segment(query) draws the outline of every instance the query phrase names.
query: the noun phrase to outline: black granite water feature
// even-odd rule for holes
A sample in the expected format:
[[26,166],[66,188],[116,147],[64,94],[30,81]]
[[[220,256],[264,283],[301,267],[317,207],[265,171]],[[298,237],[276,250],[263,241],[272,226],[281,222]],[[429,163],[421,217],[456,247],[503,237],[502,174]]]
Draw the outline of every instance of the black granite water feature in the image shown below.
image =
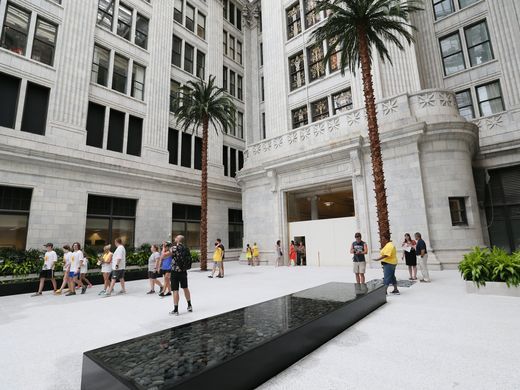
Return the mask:
[[87,352],[83,358],[82,389],[139,389],[154,390],[177,389],[248,389],[256,387],[291,365],[341,332],[386,302],[385,289],[378,280],[364,285],[344,283],[330,283],[198,321],[182,325]]

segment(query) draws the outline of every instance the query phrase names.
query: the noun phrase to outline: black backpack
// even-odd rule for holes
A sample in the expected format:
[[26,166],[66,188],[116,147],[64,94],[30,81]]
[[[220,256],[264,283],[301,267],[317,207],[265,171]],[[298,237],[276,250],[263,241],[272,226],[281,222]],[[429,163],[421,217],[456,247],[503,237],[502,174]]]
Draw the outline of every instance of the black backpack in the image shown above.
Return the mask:
[[177,265],[181,271],[186,271],[192,268],[192,259],[190,250],[188,247],[183,245],[179,245],[177,248],[176,258],[175,260]]

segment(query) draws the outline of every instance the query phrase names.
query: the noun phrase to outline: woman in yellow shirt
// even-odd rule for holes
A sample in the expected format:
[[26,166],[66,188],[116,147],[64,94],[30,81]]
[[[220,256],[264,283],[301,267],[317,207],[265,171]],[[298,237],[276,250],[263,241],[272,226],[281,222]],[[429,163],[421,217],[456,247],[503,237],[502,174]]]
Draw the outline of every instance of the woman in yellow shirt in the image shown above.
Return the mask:
[[253,265],[259,265],[259,249],[256,242],[255,242],[252,249],[253,251]]
[[395,275],[395,271],[397,264],[397,252],[395,247],[391,240],[389,235],[386,235],[383,239],[383,247],[380,252],[381,257],[374,261],[381,261],[383,266],[384,276],[384,285],[387,287],[392,284],[394,288],[391,294],[396,295],[400,295],[397,285],[397,281]]
[[223,251],[220,245],[216,241],[215,246],[215,248],[213,256],[213,259],[214,263],[212,273],[209,277],[209,278],[213,278],[216,271],[217,273],[218,271],[217,277],[222,278],[222,269]]
[[247,244],[246,249],[246,257],[248,264],[248,265],[253,266],[252,260],[253,254],[252,249],[249,244]]

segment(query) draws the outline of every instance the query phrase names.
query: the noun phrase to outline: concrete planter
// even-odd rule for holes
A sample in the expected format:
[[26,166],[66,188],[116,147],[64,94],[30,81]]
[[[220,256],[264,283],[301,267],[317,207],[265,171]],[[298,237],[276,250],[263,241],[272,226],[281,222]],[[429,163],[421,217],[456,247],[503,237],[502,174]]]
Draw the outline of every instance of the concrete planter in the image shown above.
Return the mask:
[[471,281],[466,281],[466,292],[475,294],[484,295],[494,295],[516,297],[520,297],[520,287],[508,287],[506,283],[502,282],[486,282],[486,286],[477,287],[475,283]]

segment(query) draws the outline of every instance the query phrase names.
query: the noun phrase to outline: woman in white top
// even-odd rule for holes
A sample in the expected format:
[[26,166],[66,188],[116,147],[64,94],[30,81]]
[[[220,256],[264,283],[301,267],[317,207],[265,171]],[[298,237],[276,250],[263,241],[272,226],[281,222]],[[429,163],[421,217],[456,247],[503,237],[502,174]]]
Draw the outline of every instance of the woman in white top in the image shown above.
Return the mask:
[[85,292],[87,287],[91,289],[92,285],[91,282],[87,279],[86,275],[88,271],[88,259],[84,252],[80,250],[79,252],[83,253],[82,254],[82,258],[80,270],[80,280],[83,284],[82,293],[83,295]]
[[159,275],[156,271],[158,262],[161,256],[159,249],[157,245],[151,245],[151,254],[148,261],[148,274],[150,286],[150,290],[146,294],[155,294],[155,285],[158,285],[160,288],[160,292],[163,288],[163,284],[158,280]]
[[62,247],[64,252],[63,257],[63,281],[61,287],[56,291],[55,295],[60,295],[63,289],[68,285],[69,281],[69,274],[70,270],[72,253],[71,253],[69,245],[65,245]]
[[84,259],[83,253],[81,250],[81,246],[78,242],[74,242],[73,247],[72,246],[73,252],[71,256],[71,260],[69,272],[69,291],[66,296],[76,295],[75,288],[75,283],[82,288],[86,290],[86,286],[83,285],[80,279],[80,273],[83,257]]
[[112,269],[112,265],[111,267],[113,253],[111,251],[111,245],[106,245],[104,248],[104,252],[101,257],[100,261],[101,265],[101,270],[103,275],[104,283],[104,287],[102,291],[98,295],[103,295],[110,286],[110,276]]

